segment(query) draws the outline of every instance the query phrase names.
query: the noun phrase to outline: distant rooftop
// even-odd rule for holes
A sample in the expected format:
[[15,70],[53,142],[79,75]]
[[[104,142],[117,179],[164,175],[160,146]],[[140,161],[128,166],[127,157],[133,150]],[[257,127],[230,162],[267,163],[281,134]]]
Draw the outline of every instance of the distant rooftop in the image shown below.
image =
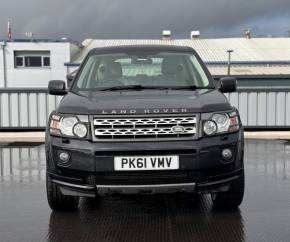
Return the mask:
[[31,39],[25,38],[27,39],[14,39],[10,40],[10,41],[5,39],[1,39],[0,41],[11,42],[67,42],[67,40],[55,39]]
[[24,39],[12,39],[11,41],[4,39],[0,39],[0,42],[13,43],[71,43],[79,46],[82,44],[78,43],[80,42],[74,41],[68,38],[64,39],[45,39],[31,38],[26,38]]
[[228,59],[228,50],[233,50],[232,57],[232,63],[234,64],[232,68],[232,74],[237,75],[290,75],[290,38],[250,38],[252,39],[243,38],[204,39],[199,38],[197,39],[168,39],[164,40],[160,39],[120,39],[110,40],[88,39],[84,40],[82,44],[84,47],[78,55],[77,54],[72,63],[67,64],[75,66],[80,63],[91,49],[99,47],[126,45],[171,45],[188,46],[195,49],[206,63],[213,75],[222,75],[226,74],[226,67]]

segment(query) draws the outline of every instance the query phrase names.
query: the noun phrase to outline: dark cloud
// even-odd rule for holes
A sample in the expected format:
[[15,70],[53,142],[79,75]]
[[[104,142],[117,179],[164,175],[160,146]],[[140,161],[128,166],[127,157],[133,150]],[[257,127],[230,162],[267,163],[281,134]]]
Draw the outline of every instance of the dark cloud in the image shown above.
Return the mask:
[[259,35],[285,35],[290,26],[290,0],[284,0],[214,0],[93,0],[27,0],[23,1],[15,0],[0,0],[0,38],[5,38],[7,20],[11,18],[14,38],[23,38],[26,31],[33,32],[37,38],[59,38],[64,36],[79,40],[86,38],[159,38],[163,29],[170,29],[175,36],[181,38],[187,38],[190,31],[198,29],[207,37],[239,36],[247,28],[252,28]]

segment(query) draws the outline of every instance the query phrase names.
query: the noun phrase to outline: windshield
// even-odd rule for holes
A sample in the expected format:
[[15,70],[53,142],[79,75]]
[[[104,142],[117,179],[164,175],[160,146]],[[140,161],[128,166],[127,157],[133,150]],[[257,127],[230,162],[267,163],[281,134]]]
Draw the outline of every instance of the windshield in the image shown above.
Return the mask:
[[200,63],[194,54],[188,53],[165,52],[157,53],[150,53],[129,53],[107,54],[102,55],[96,54],[89,56],[86,61],[76,79],[72,88],[72,91],[83,94],[88,91],[114,90],[123,89],[136,86],[144,88],[149,87],[153,89],[164,88],[183,88],[190,87],[203,88],[212,87],[206,74]]

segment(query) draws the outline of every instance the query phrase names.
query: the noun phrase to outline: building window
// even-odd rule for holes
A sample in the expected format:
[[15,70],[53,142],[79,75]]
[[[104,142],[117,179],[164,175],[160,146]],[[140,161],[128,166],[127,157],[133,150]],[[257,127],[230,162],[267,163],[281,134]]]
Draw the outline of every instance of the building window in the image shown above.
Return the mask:
[[50,52],[48,51],[16,51],[14,52],[15,60],[15,68],[45,68],[50,67]]
[[25,59],[25,67],[42,67],[42,57],[40,56],[26,56]]
[[24,65],[23,61],[23,57],[17,57],[15,58],[16,66],[19,67],[23,67],[23,63]]
[[43,57],[43,66],[48,67],[50,66],[50,57]]

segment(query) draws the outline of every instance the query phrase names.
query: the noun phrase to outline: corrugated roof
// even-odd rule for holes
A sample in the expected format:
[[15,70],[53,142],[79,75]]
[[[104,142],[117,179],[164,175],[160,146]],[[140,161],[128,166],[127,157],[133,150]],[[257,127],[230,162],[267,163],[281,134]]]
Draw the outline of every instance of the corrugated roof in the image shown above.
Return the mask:
[[[278,65],[270,65],[272,66],[264,65],[233,65],[231,69],[231,75],[240,76],[245,76],[266,75],[290,75],[290,65],[282,65],[284,66]],[[209,65],[207,66],[212,75],[220,76],[227,75],[227,66],[225,65],[218,65],[212,66],[214,65]]]
[[[235,50],[232,54],[232,62],[244,62],[243,65],[233,65],[232,70],[232,74],[245,75],[269,75],[290,74],[290,38],[254,38],[250,39],[242,38],[226,38],[224,39],[192,39],[155,40],[136,40],[132,39],[110,40],[87,39],[82,43],[84,47],[80,53],[75,59],[74,62],[81,62],[88,52],[93,48],[100,47],[122,45],[152,45],[175,45],[188,46],[193,48],[197,51],[204,61],[211,64],[208,66],[213,75],[221,75],[226,74],[226,63],[228,59],[228,55],[227,50]],[[286,64],[282,66],[278,63],[275,66],[275,62],[284,62]],[[272,63],[267,66],[267,62]],[[212,64],[220,64],[216,66]]]

